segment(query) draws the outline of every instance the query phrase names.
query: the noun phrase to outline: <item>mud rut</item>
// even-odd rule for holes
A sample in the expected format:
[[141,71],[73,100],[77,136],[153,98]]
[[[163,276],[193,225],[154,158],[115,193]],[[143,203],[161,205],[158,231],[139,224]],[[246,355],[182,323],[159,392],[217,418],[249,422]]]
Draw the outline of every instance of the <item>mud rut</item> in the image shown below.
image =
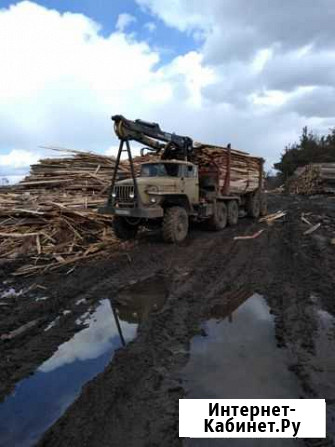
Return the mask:
[[[236,227],[217,233],[209,233],[197,228],[193,229],[189,240],[182,246],[170,246],[163,243],[158,235],[144,235],[132,249],[112,259],[81,266],[69,275],[55,273],[38,278],[39,288],[11,301],[11,305],[4,308],[0,322],[1,334],[38,317],[38,325],[19,341],[1,342],[0,376],[2,397],[9,393],[17,381],[31,373],[79,328],[74,325],[77,317],[103,298],[113,297],[119,288],[126,284],[158,273],[166,276],[169,289],[168,300],[161,310],[153,314],[139,326],[137,338],[124,349],[117,351],[110,365],[98,376],[84,387],[80,396],[57,423],[52,426],[40,441],[40,445],[103,446],[181,445],[183,441],[178,438],[178,399],[186,394],[177,372],[188,362],[188,352],[191,338],[200,332],[200,323],[209,316],[212,307],[222,302],[226,293],[246,287],[265,296],[275,317],[278,346],[287,346],[290,360],[290,368],[297,376],[303,390],[303,397],[326,397],[328,405],[328,431],[330,437],[334,436],[335,378],[331,389],[324,396],[323,373],[315,367],[315,339],[318,328],[316,310],[321,308],[335,316],[334,288],[335,284],[334,248],[327,241],[335,227],[335,200],[312,200],[272,196],[270,200],[270,210],[285,209],[289,211],[287,217],[270,227],[256,240],[233,242],[233,235],[252,234],[262,226],[244,218]],[[300,220],[301,211],[327,217],[329,224],[315,236],[306,237],[301,234],[305,228]],[[70,309],[72,314],[63,319],[60,325],[47,332],[41,329],[65,309]],[[50,300],[31,303],[37,293],[51,296]],[[36,282],[36,278],[15,283],[15,287],[28,286]],[[328,444],[310,440],[308,445],[332,445]],[[86,303],[75,307],[75,301],[86,298]],[[3,272],[3,279],[8,277],[8,270]],[[334,347],[334,339],[329,341]]]

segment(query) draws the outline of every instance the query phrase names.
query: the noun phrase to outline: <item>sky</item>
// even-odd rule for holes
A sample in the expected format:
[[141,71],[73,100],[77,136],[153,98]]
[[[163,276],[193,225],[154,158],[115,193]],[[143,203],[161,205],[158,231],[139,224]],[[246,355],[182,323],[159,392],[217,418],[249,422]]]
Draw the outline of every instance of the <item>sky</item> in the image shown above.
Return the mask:
[[18,180],[29,171],[29,166],[40,158],[54,155],[40,146],[47,145],[89,150],[114,156],[118,145],[109,116],[121,113],[130,119],[138,118],[159,123],[163,130],[189,136],[198,141],[231,146],[265,157],[268,169],[278,160],[285,146],[296,141],[305,125],[320,134],[335,126],[335,34],[332,29],[335,19],[335,0],[300,0],[281,2],[274,0],[120,0],[26,0],[22,1],[0,0],[0,179]]

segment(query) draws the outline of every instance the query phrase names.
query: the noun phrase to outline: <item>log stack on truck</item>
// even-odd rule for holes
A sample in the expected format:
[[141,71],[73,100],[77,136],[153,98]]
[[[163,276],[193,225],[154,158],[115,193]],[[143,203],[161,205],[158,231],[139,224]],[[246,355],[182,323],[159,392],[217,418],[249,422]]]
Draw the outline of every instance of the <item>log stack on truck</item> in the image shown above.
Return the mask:
[[[196,149],[192,158],[193,162],[198,165],[200,169],[207,166],[213,166],[217,165],[219,171],[220,179],[219,185],[221,188],[228,187],[228,182],[227,175],[229,175],[229,189],[230,193],[243,194],[255,191],[259,187],[260,175],[260,167],[263,160],[257,157],[253,157],[246,153],[241,151],[234,150],[226,148],[199,144],[195,146]],[[227,178],[227,186],[225,182]]]
[[[221,230],[228,225],[236,225],[240,216],[247,214],[255,219],[266,213],[266,199],[263,189],[263,158],[254,157],[245,152],[231,149],[230,145],[222,147],[196,143],[189,137],[163,132],[158,124],[140,120],[130,121],[119,115],[113,117],[115,131],[120,140],[120,144],[108,202],[99,212],[114,215],[114,232],[121,239],[130,239],[135,237],[140,226],[161,227],[164,239],[168,242],[181,242],[187,237],[190,219],[198,221],[207,221],[209,228],[215,231]],[[146,145],[147,150],[155,156],[153,161],[141,164],[140,174],[136,175],[133,165],[130,143],[132,139]],[[130,165],[131,178],[116,182],[118,166],[123,152],[127,153]]]

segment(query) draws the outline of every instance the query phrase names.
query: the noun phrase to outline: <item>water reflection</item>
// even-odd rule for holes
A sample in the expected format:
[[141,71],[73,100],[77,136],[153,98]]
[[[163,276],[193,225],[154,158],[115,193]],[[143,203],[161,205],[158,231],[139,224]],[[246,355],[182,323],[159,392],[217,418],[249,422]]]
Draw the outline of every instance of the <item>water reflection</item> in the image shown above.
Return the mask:
[[[233,317],[229,319],[231,307],[227,305],[224,312],[219,314],[225,319],[209,319],[203,326],[208,337],[195,336],[191,343],[190,360],[182,374],[186,382],[189,398],[299,398],[299,389],[295,377],[288,371],[285,351],[277,348],[274,330],[274,322],[264,299],[260,295],[254,294],[233,313]],[[219,318],[218,308],[215,313]],[[237,298],[234,305],[238,302]]]
[[[194,337],[191,343],[189,362],[181,373],[187,393],[187,398],[240,399],[264,399],[269,398],[286,399],[299,398],[301,394],[297,379],[287,368],[286,350],[277,348],[274,330],[274,320],[263,297],[257,294],[252,294],[247,290],[240,290],[227,295],[212,308],[209,320],[203,325],[207,337],[199,336]],[[185,439],[184,445],[192,447],[220,446],[235,447],[248,447],[269,446],[284,447],[302,445],[302,440],[278,439]]]
[[146,319],[153,311],[157,311],[161,309],[165,303],[168,295],[168,288],[166,282],[166,278],[162,275],[156,275],[154,276],[128,286],[119,291],[115,299],[115,306],[116,304],[118,314],[121,319],[130,323],[140,323]]
[[[100,304],[92,316],[87,319],[88,327],[75,334],[73,338],[60,346],[52,357],[40,366],[39,371],[45,372],[49,372],[70,363],[92,359],[99,357],[114,346],[121,346],[117,327],[117,323],[114,318],[111,305],[110,300],[104,299]],[[136,325],[124,323],[123,328],[123,339],[130,340],[136,335]]]
[[[123,346],[135,337],[138,325],[146,319],[151,312],[159,310],[165,303],[167,296],[167,288],[164,277],[155,276],[123,288],[115,299],[103,299],[93,313],[85,312],[75,323],[87,326],[76,334],[68,341],[59,346],[56,352],[38,368],[34,375],[21,381],[16,387],[15,392],[0,405],[0,446],[30,446],[36,443],[43,433],[63,414],[66,409],[78,396],[83,385],[104,369],[111,359],[115,350]],[[62,317],[58,316],[45,330],[50,331],[60,322]],[[79,300],[76,304],[84,304],[85,300]]]
[[[45,430],[58,419],[79,394],[82,386],[105,368],[115,350],[122,346],[110,301],[106,299],[102,301],[93,314],[85,320],[87,327],[74,335],[72,339],[60,346],[51,358],[42,364],[32,377],[22,380],[17,386],[14,393],[0,406],[0,446],[30,446],[36,443]],[[137,325],[122,321],[120,325],[125,343],[135,337]]]

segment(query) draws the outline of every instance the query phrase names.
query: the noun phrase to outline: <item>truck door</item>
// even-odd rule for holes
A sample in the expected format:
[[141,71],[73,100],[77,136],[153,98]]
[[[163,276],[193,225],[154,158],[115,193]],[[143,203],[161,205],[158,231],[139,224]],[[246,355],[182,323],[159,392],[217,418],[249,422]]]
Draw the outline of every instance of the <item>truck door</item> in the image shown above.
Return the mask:
[[187,195],[189,199],[192,204],[199,204],[199,188],[198,171],[197,166],[193,165],[183,165],[182,186],[183,192]]

